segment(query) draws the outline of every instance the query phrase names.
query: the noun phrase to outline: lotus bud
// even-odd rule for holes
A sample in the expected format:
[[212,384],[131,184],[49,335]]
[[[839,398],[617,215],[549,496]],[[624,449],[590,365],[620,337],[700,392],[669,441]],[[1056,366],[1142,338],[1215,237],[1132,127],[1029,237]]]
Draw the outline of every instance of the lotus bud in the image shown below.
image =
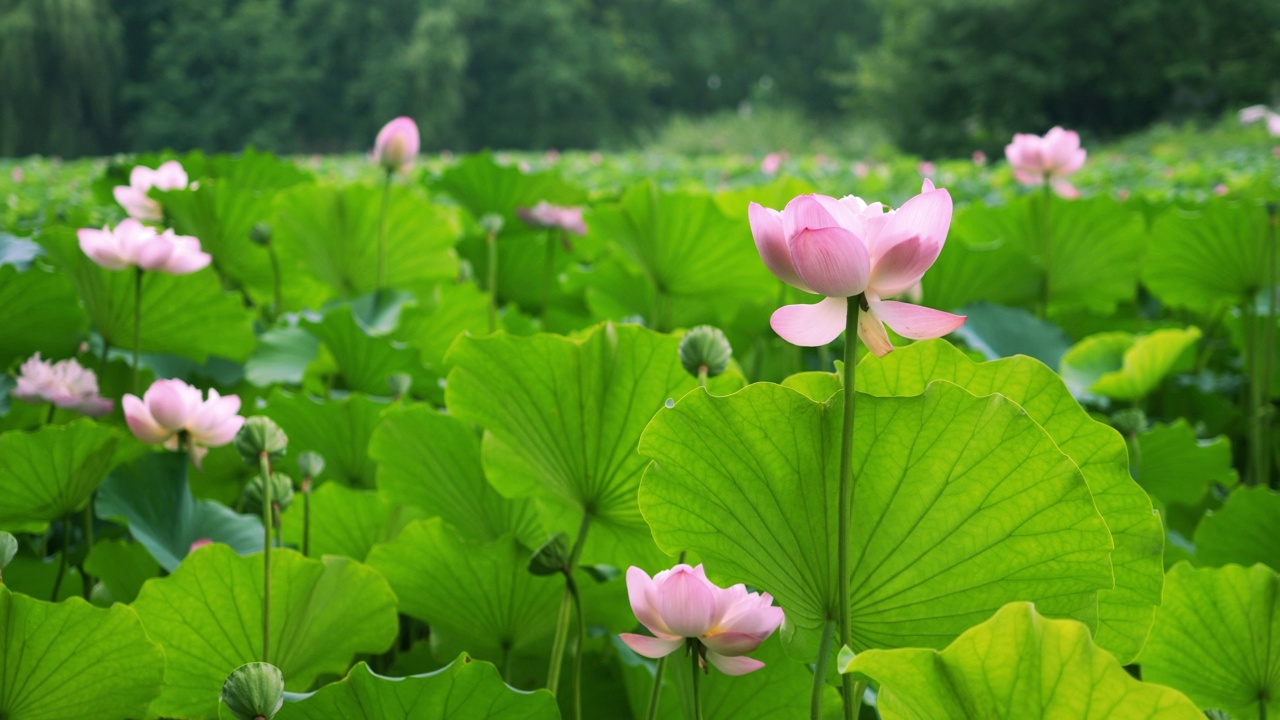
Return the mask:
[[394,119],[386,124],[377,135],[373,156],[374,161],[386,168],[389,172],[401,169],[410,165],[419,153],[420,145],[420,136],[416,123],[410,118],[401,116]]
[[272,227],[269,223],[261,222],[254,225],[250,232],[250,237],[251,241],[258,245],[265,246],[270,244],[273,234]]
[[704,325],[693,328],[687,332],[681,340],[679,347],[679,355],[682,366],[692,375],[699,377],[705,367],[707,377],[714,377],[726,371],[732,358],[732,347],[722,331],[715,327]]
[[570,550],[568,536],[563,533],[557,533],[533,554],[528,564],[529,573],[540,576],[556,575],[565,571],[569,564]]
[[[282,473],[275,472],[270,475],[271,502],[283,512],[288,509],[292,501],[294,493],[292,478]],[[256,515],[262,512],[263,489],[262,476],[259,472],[245,487],[241,499],[243,512]]]
[[500,233],[504,225],[504,220],[502,216],[494,213],[489,213],[484,215],[479,219],[479,223],[482,229],[488,234],[493,235]]
[[1114,427],[1125,435],[1131,435],[1147,430],[1150,425],[1148,418],[1143,410],[1136,408],[1127,408],[1116,411],[1112,416],[1111,422]]
[[305,478],[313,478],[318,476],[324,471],[325,465],[325,460],[320,454],[308,451],[300,454],[297,459],[298,469]]
[[394,397],[401,397],[409,393],[412,383],[412,377],[405,373],[397,373],[388,377],[387,381]]
[[235,439],[235,445],[245,462],[252,465],[257,463],[262,453],[266,453],[271,460],[276,460],[284,456],[287,448],[288,438],[282,429],[267,416],[254,416],[246,419]]
[[274,666],[267,663],[249,663],[238,668],[231,673],[224,682],[221,699],[233,716],[239,720],[272,720],[284,704],[284,683],[281,671]]

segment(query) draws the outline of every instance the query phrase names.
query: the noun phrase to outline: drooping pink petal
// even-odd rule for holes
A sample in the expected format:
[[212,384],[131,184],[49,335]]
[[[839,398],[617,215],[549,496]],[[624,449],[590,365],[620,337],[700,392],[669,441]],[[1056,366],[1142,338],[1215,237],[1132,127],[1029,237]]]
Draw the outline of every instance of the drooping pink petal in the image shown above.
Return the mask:
[[656,587],[657,595],[656,607],[663,620],[674,635],[686,637],[698,637],[711,628],[717,613],[716,595],[705,580],[699,577],[687,566],[679,566]]
[[815,347],[825,345],[833,341],[845,330],[847,307],[847,299],[843,297],[829,297],[816,304],[804,304],[788,305],[776,310],[771,317],[771,326],[778,335],[791,344],[807,347]]
[[858,315],[858,336],[871,352],[881,358],[894,350],[893,346],[886,332],[882,320],[872,312],[865,310]]
[[711,634],[702,636],[701,640],[709,650],[727,656],[740,656],[754,651],[765,638],[741,632],[723,632],[725,633]]
[[1054,179],[1051,184],[1055,194],[1065,199],[1077,199],[1081,196],[1079,190],[1070,182],[1064,178],[1059,177]]
[[790,251],[783,228],[781,212],[765,207],[751,201],[748,210],[749,221],[753,237],[758,251],[767,268],[780,280],[807,292],[812,292],[799,277],[792,263]]
[[191,459],[197,470],[202,471],[202,461],[209,451],[206,447],[193,443],[189,449]]
[[815,292],[828,297],[852,297],[865,291],[870,273],[870,261],[866,248],[860,239],[850,231],[841,227],[800,230],[790,241],[792,265],[803,282]]
[[140,441],[150,444],[161,443],[171,437],[173,433],[160,425],[153,417],[142,400],[131,394],[125,394],[122,399],[122,403],[127,424],[133,433]]
[[732,676],[744,675],[760,669],[766,666],[763,662],[744,656],[729,657],[710,650],[709,649],[705,656],[709,663],[725,674]]
[[916,340],[921,340],[942,337],[963,325],[967,317],[907,303],[892,301],[870,301],[871,312],[901,336]]
[[669,640],[630,633],[622,633],[618,636],[631,649],[642,656],[655,659],[668,655],[684,644],[684,640],[679,638]]

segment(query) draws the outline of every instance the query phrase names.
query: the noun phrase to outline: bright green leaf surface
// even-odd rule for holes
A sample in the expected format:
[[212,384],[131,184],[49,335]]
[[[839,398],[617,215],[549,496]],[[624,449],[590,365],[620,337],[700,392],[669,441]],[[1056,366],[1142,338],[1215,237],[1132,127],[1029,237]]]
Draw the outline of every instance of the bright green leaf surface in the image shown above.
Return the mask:
[[976,395],[1002,394],[1015,402],[1053,438],[1059,449],[1073,460],[1083,474],[1097,508],[1105,520],[1115,543],[1111,558],[1115,575],[1115,588],[1100,591],[1097,642],[1124,662],[1132,662],[1148,632],[1155,607],[1160,603],[1163,572],[1161,560],[1164,532],[1147,496],[1130,476],[1125,441],[1111,427],[1095,421],[1073,400],[1063,383],[1049,368],[1025,357],[976,364],[944,341],[919,342],[877,359],[869,356],[858,368],[858,389],[880,395],[913,395],[924,391],[930,380],[955,382]]
[[[378,232],[383,190],[379,187],[353,185],[342,188],[302,185],[278,194],[273,236],[285,278],[286,307],[314,306],[332,297],[351,297],[371,292],[377,288]],[[456,276],[459,267],[453,248],[460,230],[456,211],[428,201],[412,188],[393,186],[385,227],[385,281],[388,288],[419,289]],[[323,294],[313,297],[310,286],[295,279],[296,272],[324,284]]]
[[31,433],[19,430],[0,433],[0,526],[9,530],[41,531],[50,522],[82,509],[111,469],[119,436],[115,430],[88,419],[81,419],[63,426],[49,425]]
[[513,500],[502,497],[486,481],[481,461],[481,445],[477,432],[466,423],[427,406],[417,405],[389,410],[373,435],[369,450],[370,457],[378,463],[378,489],[394,504],[412,506],[444,519],[463,537],[476,540],[493,540],[504,534],[512,533],[528,547],[538,547],[546,538],[537,519],[532,501],[523,499]]
[[15,360],[24,359],[39,350],[45,360],[57,360],[73,354],[83,332],[89,324],[83,310],[78,306],[75,290],[65,276],[49,272],[38,266],[20,273],[13,265],[0,266],[0,307],[4,308],[4,324],[3,337],[0,341],[0,367],[5,367]]
[[[263,555],[241,557],[225,546],[216,543],[193,552],[170,576],[148,581],[133,604],[149,636],[164,648],[168,664],[164,691],[152,708],[152,715],[188,718],[217,718],[218,693],[228,673],[243,664],[262,660],[262,629]],[[377,653],[386,650],[398,631],[395,596],[379,574],[347,558],[329,557],[322,561],[305,558],[289,549],[272,552],[272,617],[270,662],[282,670],[288,690],[305,691],[320,674],[344,672],[355,653]]]
[[560,720],[554,697],[548,691],[520,692],[505,685],[496,668],[489,663],[477,661],[464,654],[447,666],[433,673],[402,678],[382,677],[372,672],[365,663],[360,663],[342,680],[305,697],[289,699],[276,717],[280,720],[456,720]]
[[388,379],[393,374],[412,371],[415,359],[414,353],[389,337],[374,335],[358,321],[351,306],[345,305],[329,310],[320,321],[303,320],[299,325],[322,342],[336,362],[340,379],[336,386],[342,389],[380,396],[391,396]]
[[301,328],[291,327],[275,327],[259,336],[257,345],[244,366],[245,378],[248,382],[259,387],[268,387],[276,383],[296,385],[301,384],[307,367],[316,356],[319,342],[314,336]]
[[451,196],[470,212],[476,220],[489,213],[501,216],[504,221],[504,230],[515,229],[524,225],[516,214],[516,209],[531,207],[544,200],[553,204],[563,206],[581,205],[587,198],[582,190],[567,183],[553,172],[526,173],[516,167],[499,165],[487,151],[465,157],[450,167],[440,178],[437,187]]
[[1146,260],[1142,280],[1155,296],[1168,305],[1208,311],[1230,304],[1238,304],[1251,294],[1267,284],[1267,233],[1269,222],[1265,208],[1219,200],[1209,202],[1194,210],[1175,208],[1161,214],[1153,224],[1151,250]]
[[[449,355],[454,365],[445,391],[451,414],[488,430],[482,445],[487,480],[504,496],[536,498],[548,533],[563,532],[575,537],[585,511],[592,515],[582,562],[623,565],[645,561],[666,562],[666,558],[657,550],[637,504],[636,491],[646,462],[635,449],[647,421],[670,399],[679,398],[698,384],[678,363],[678,337],[657,334],[636,326],[607,324],[596,328],[579,341],[552,335],[461,338]],[[727,375],[714,380],[727,390],[735,381]]]
[[[169,353],[202,362],[212,355],[238,361],[244,360],[253,348],[252,315],[238,295],[224,291],[216,274],[208,268],[186,275],[174,275],[158,272],[145,272],[143,278],[140,345],[143,352]],[[75,286],[94,327],[116,348],[133,348],[135,301],[135,272],[131,269],[113,271],[99,267],[81,251],[73,230],[58,228],[46,232],[40,237],[50,256],[69,277]]]
[[95,502],[95,512],[101,518],[117,518],[126,521],[133,537],[146,547],[165,570],[172,571],[189,552],[191,544],[198,540],[209,539],[228,545],[241,553],[257,552],[262,550],[263,534],[261,520],[254,516],[242,515],[215,501],[194,499],[187,478],[189,460],[184,453],[150,453],[117,469],[103,485]]
[[1280,603],[1277,598],[1280,576],[1264,565],[1196,569],[1181,563],[1168,573],[1165,596],[1141,659],[1144,679],[1181,690],[1203,709],[1223,709],[1239,720],[1275,716],[1280,712]]
[[1137,435],[1140,452],[1138,481],[1154,497],[1166,503],[1194,505],[1201,501],[1210,487],[1215,484],[1230,488],[1238,482],[1237,472],[1232,466],[1232,456],[1229,437],[1221,436],[1211,440],[1200,440],[1184,418],[1171,423],[1156,426]]
[[1220,509],[1208,513],[1201,521],[1195,532],[1195,554],[1192,562],[1198,566],[1220,566],[1232,563],[1248,567],[1260,562],[1280,572],[1280,494],[1263,487],[1241,487],[1232,492]]
[[9,720],[121,720],[145,716],[150,702],[160,694],[165,678],[165,657],[160,647],[149,639],[134,610],[118,604],[107,610],[93,608],[78,597],[56,604],[36,600],[0,586],[0,716]]
[[[1098,590],[1112,586],[1111,539],[1077,468],[1017,405],[1001,397],[978,398],[947,382],[937,382],[918,397],[859,396],[853,463],[857,481],[852,522],[851,620],[855,647],[941,646],[1012,599],[1034,600],[1049,613],[1096,621]],[[842,395],[820,404],[781,386],[760,383],[723,398],[696,391],[656,416],[641,440],[641,452],[653,459],[640,490],[641,506],[660,546],[671,554],[687,549],[697,553],[717,581],[745,582],[772,593],[787,613],[788,626],[812,645],[826,620],[838,617],[835,540]]]
[[[362,561],[374,545],[391,539],[399,526],[398,516],[402,514],[377,492],[349,488],[337,483],[325,483],[311,494],[311,543],[309,556],[338,555]],[[284,540],[301,550],[304,530],[303,496],[296,491],[290,509],[282,516],[282,535]]]
[[411,523],[393,542],[375,547],[369,555],[368,563],[385,577],[399,598],[401,612],[430,623],[435,634],[447,635],[451,642],[484,659],[499,663],[507,654],[542,654],[549,647],[564,583],[556,578],[535,576],[526,570],[531,552],[507,535],[489,543],[474,543],[462,539],[438,517]]
[[1194,347],[1201,337],[1200,329],[1192,327],[1185,329],[1164,329],[1142,336],[1135,336],[1128,333],[1104,333],[1088,337],[1078,343],[1062,357],[1061,372],[1070,387],[1079,394],[1085,391],[1116,399],[1129,400],[1140,399],[1156,389],[1169,373],[1173,371],[1190,348]]
[[1087,627],[1075,621],[1045,619],[1028,603],[1011,603],[998,611],[992,619],[967,631],[942,651],[919,649],[871,650],[855,656],[843,670],[867,676],[879,682],[878,707],[883,720],[1046,720],[1050,719],[1103,720],[1197,720],[1203,717],[1187,697],[1172,689],[1137,681],[1126,672],[1115,658],[1094,644]]
[[103,540],[94,544],[85,561],[85,569],[88,574],[99,579],[106,588],[114,602],[132,603],[145,581],[160,575],[160,567],[145,546],[121,540]]
[[298,480],[302,476],[297,470],[296,459],[303,452],[317,452],[325,458],[326,466],[320,481],[335,480],[351,487],[371,488],[375,486],[376,463],[367,455],[369,440],[387,405],[358,394],[351,394],[342,399],[318,400],[302,395],[290,395],[277,390],[269,398],[265,414],[278,423],[289,437],[289,453],[279,464],[280,469]]

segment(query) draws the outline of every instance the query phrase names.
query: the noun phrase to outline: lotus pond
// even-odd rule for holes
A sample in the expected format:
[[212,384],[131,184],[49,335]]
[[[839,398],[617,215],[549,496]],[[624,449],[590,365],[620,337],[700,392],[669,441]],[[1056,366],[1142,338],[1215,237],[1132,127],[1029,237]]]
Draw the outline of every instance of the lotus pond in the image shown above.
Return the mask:
[[1065,134],[1015,140],[1008,159],[675,158],[649,154],[464,155],[417,158],[417,131],[390,124],[369,159],[173,154],[72,162],[0,161],[0,720],[499,718],[827,719],[1280,718],[1280,499],[1278,483],[1277,183],[1280,150],[1261,125],[1236,127],[1233,119],[1193,148],[1179,135],[1084,152]]

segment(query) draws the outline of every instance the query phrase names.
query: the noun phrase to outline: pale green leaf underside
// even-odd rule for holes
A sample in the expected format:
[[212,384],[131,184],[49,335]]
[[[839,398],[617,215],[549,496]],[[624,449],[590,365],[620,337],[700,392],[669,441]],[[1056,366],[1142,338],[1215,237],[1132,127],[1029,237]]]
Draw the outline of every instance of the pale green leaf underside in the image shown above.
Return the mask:
[[1151,233],[1154,240],[1145,262],[1142,281],[1166,305],[1209,311],[1227,303],[1237,303],[1267,284],[1268,217],[1264,208],[1215,199],[1195,210],[1175,208],[1161,214],[1153,225]]
[[[152,707],[152,717],[217,718],[218,693],[228,673],[243,664],[262,660],[263,555],[241,557],[225,546],[215,543],[190,554],[170,576],[147,581],[133,605],[150,637],[164,648],[168,664],[164,691]],[[382,653],[398,632],[395,595],[377,572],[346,558],[328,557],[322,561],[305,558],[289,549],[272,551],[272,609],[270,662],[282,670],[288,690],[304,691],[322,674],[344,672],[355,653]]]
[[[354,489],[335,483],[324,483],[311,494],[311,530],[310,557],[337,555],[363,561],[372,547],[391,538],[398,526],[397,517],[402,513],[376,491]],[[282,516],[282,536],[285,541],[301,550],[304,532],[304,500],[301,493],[295,492],[291,506]]]
[[[1112,586],[1111,538],[1076,467],[1017,405],[999,396],[979,398],[947,382],[937,382],[917,397],[858,397],[853,470],[857,478],[852,524],[851,622],[854,647],[941,647],[1010,600],[1034,600],[1048,612],[1097,622],[1097,590]],[[696,391],[657,415],[641,439],[641,452],[653,459],[641,487],[641,506],[660,546],[671,554],[688,549],[703,559],[712,578],[749,584],[772,593],[786,611],[788,627],[811,645],[826,620],[836,618],[836,537],[842,395],[821,404],[779,385],[757,384],[724,398]]]
[[1094,644],[1087,627],[1075,621],[1045,619],[1028,603],[1010,603],[991,619],[967,631],[942,651],[919,649],[873,650],[858,654],[842,671],[863,674],[879,683],[878,708],[884,720],[1059,720],[1202,720],[1203,716],[1186,696],[1172,689],[1133,679],[1114,657]]
[[1210,441],[1200,441],[1186,420],[1181,418],[1167,425],[1158,425],[1137,435],[1140,451],[1138,481],[1154,497],[1166,503],[1177,503],[1192,506],[1200,502],[1213,483],[1232,488],[1238,481],[1237,471],[1232,467],[1232,454],[1229,437],[1220,436]]
[[[1276,602],[1280,576],[1265,565],[1196,569],[1181,562],[1168,575],[1164,604],[1157,613],[1155,623],[1141,659],[1144,678],[1150,682],[1166,685],[1184,692],[1203,709],[1221,709],[1242,720],[1280,715],[1280,602]],[[1261,698],[1266,698],[1266,715],[1259,715]]]
[[481,658],[497,662],[503,659],[504,645],[512,654],[541,653],[549,645],[564,584],[559,578],[535,576],[526,570],[531,553],[508,535],[487,543],[464,541],[438,517],[409,524],[394,541],[373,548],[367,562],[385,577],[399,598],[401,612],[430,623],[433,630]]
[[144,716],[151,701],[159,694],[165,678],[165,657],[160,647],[149,640],[134,610],[119,604],[108,610],[94,608],[77,597],[55,604],[16,594],[0,584],[0,716],[12,720],[122,720]]
[[84,507],[111,467],[119,435],[112,429],[85,418],[66,425],[47,425],[34,432],[15,430],[0,434],[0,511],[0,527],[15,531],[24,529],[38,533],[51,521],[62,518]]
[[1103,333],[1086,338],[1071,348],[1062,358],[1061,367],[1063,376],[1072,387],[1114,399],[1131,400],[1142,398],[1157,388],[1169,373],[1173,371],[1186,351],[1200,339],[1201,333],[1197,327],[1182,329],[1170,329],[1158,330],[1147,335],[1137,336],[1127,333]]
[[1192,563],[1198,566],[1220,566],[1232,563],[1247,566],[1262,563],[1280,572],[1280,495],[1266,487],[1241,487],[1231,493],[1222,507],[1207,514],[1200,522],[1195,531],[1195,553]]
[[976,395],[999,393],[1019,404],[1079,467],[1099,512],[1105,520],[1116,545],[1111,555],[1116,587],[1099,591],[1097,642],[1124,662],[1131,662],[1138,653],[1150,627],[1155,607],[1160,603],[1163,574],[1162,555],[1164,531],[1148,497],[1130,477],[1126,444],[1117,431],[1092,419],[1072,398],[1061,379],[1043,364],[1024,356],[983,363],[973,362],[943,340],[911,344],[879,359],[869,356],[858,368],[858,389],[878,395],[912,395],[922,392],[931,380],[953,381]]
[[4,308],[5,318],[4,341],[0,346],[0,366],[6,367],[13,361],[27,357],[39,350],[45,359],[60,359],[74,352],[81,336],[88,323],[83,310],[78,306],[75,292],[66,276],[49,272],[38,266],[19,272],[14,266],[0,265],[0,307]]
[[278,720],[448,720],[559,720],[560,716],[554,697],[547,691],[521,692],[506,686],[494,665],[474,660],[464,654],[445,667],[433,673],[402,678],[384,677],[373,673],[364,662],[358,663],[344,679],[303,697],[289,698],[277,716]]

